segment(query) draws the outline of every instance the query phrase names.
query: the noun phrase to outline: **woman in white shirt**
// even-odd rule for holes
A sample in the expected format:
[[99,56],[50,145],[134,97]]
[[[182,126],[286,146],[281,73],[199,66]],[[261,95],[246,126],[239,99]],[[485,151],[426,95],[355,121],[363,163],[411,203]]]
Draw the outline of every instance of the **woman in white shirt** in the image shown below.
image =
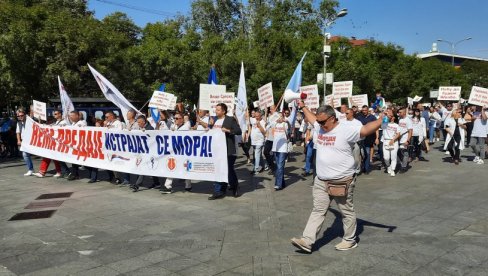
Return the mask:
[[382,138],[383,152],[383,156],[387,169],[387,173],[391,175],[391,176],[395,176],[395,171],[397,163],[397,155],[399,146],[398,141],[400,137],[400,129],[399,125],[395,122],[395,118],[392,109],[387,109],[388,124],[383,126]]
[[274,152],[275,156],[276,167],[275,174],[275,185],[274,187],[276,191],[281,190],[285,187],[284,177],[284,173],[285,161],[287,156],[288,150],[288,140],[289,142],[288,134],[289,126],[288,121],[285,121],[283,116],[281,116],[276,123],[272,129],[274,138],[273,141],[272,151]]
[[415,109],[413,114],[412,121],[413,128],[411,145],[413,146],[413,152],[414,153],[409,156],[414,157],[417,162],[421,157],[421,149],[422,149],[421,145],[425,137],[426,128],[426,124],[425,119],[421,116],[420,111],[421,110]]
[[449,118],[445,120],[444,125],[447,135],[446,142],[447,148],[452,158],[452,161],[458,166],[460,159],[460,150],[464,150],[464,139],[466,127],[465,124],[465,120],[462,118],[460,109],[457,109],[452,112],[452,114]]

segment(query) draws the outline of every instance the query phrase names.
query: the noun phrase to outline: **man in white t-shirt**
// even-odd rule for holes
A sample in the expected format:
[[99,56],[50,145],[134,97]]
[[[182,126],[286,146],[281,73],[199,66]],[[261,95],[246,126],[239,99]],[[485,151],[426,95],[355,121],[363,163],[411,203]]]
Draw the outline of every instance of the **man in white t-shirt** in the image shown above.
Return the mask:
[[[308,121],[313,124],[318,133],[317,140],[317,155],[316,160],[317,176],[314,181],[313,194],[313,209],[301,238],[293,238],[291,241],[294,246],[306,252],[311,253],[313,244],[315,243],[317,234],[323,223],[332,199],[336,201],[343,218],[344,234],[342,241],[335,246],[336,250],[344,251],[357,247],[356,234],[356,217],[353,204],[353,193],[355,182],[355,163],[353,155],[353,148],[354,144],[364,137],[373,133],[380,127],[383,118],[383,114],[375,121],[363,126],[345,124],[337,120],[335,110],[330,106],[322,106],[317,109],[316,116],[305,107],[303,102],[299,102],[299,106],[303,111]],[[346,187],[344,196],[332,196],[333,190],[331,188],[334,183],[342,187]]]
[[272,153],[272,149],[274,137],[273,129],[275,124],[276,124],[276,121],[273,121],[275,116],[276,111],[276,107],[274,105],[270,107],[270,111],[266,119],[266,128],[265,141],[263,149],[263,154],[266,160],[265,172],[266,171],[271,168],[271,172],[274,172],[275,168],[275,164],[274,157]]
[[401,174],[406,172],[408,168],[409,156],[408,149],[410,141],[412,136],[413,130],[413,124],[411,119],[407,116],[407,112],[406,108],[402,108],[398,111],[399,113],[399,121],[398,126],[399,124],[400,135],[398,155],[400,161],[401,167],[399,173]]
[[[105,113],[105,123],[104,125],[107,129],[112,130],[123,130],[124,128],[123,124],[119,121],[113,111],[109,111]],[[107,172],[109,176],[109,181],[113,184],[121,184],[122,182],[121,178],[122,176],[119,172],[115,172],[113,171],[107,170]]]
[[478,164],[484,164],[485,154],[485,146],[486,142],[488,125],[487,121],[488,117],[488,112],[486,109],[486,107],[482,108],[478,106],[476,112],[473,113],[472,117],[473,123],[473,127],[470,140],[470,145],[473,150],[475,154],[474,162]]
[[208,112],[207,110],[203,110],[199,109],[196,118],[196,124],[194,127],[194,129],[199,130],[208,130],[208,126],[210,117],[209,118]]
[[254,175],[264,170],[261,164],[261,158],[263,147],[265,140],[266,126],[264,121],[262,118],[262,113],[259,111],[255,111],[255,118],[250,118],[251,130],[251,144],[254,150],[254,159],[255,163],[254,166],[254,170],[250,173]]
[[284,174],[285,162],[288,152],[288,145],[289,139],[288,135],[289,131],[289,122],[284,120],[282,115],[276,122],[273,126],[272,131],[274,135],[274,138],[272,146],[272,150],[274,153],[276,162],[275,179],[275,185],[274,187],[276,191],[281,190],[285,187]]

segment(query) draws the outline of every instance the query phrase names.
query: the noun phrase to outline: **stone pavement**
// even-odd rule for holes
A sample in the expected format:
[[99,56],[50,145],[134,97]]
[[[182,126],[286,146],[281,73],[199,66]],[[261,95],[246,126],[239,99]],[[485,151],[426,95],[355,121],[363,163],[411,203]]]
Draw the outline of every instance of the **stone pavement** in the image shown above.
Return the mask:
[[[128,188],[116,186],[104,181],[94,184],[86,184],[87,179],[70,182],[63,179],[24,177],[25,167],[19,162],[0,162],[0,275],[255,275],[488,275],[488,165],[478,165],[465,161],[458,166],[443,162],[444,154],[436,150],[426,156],[429,162],[416,162],[407,174],[391,177],[379,171],[359,177],[355,193],[355,202],[358,219],[358,236],[360,240],[358,248],[345,252],[334,251],[334,245],[340,241],[342,222],[334,202],[331,207],[312,254],[301,254],[288,242],[291,237],[300,235],[311,211],[311,177],[302,178],[303,155],[296,153],[287,164],[287,188],[278,192],[274,192],[272,178],[266,172],[252,178],[243,158],[238,159],[238,173],[243,193],[241,197],[212,201],[206,200],[213,186],[207,182],[195,183],[192,193],[185,192],[183,183],[175,185],[177,191],[170,195],[162,195],[156,190],[143,190],[137,193],[130,192]],[[17,213],[36,210],[56,210],[51,218],[14,221],[8,220]],[[60,206],[42,209],[24,209],[30,202],[43,203],[64,200]],[[69,198],[40,200],[35,200],[40,194],[74,192]],[[107,179],[106,173],[100,172],[100,178]],[[466,149],[462,154],[471,155]]]

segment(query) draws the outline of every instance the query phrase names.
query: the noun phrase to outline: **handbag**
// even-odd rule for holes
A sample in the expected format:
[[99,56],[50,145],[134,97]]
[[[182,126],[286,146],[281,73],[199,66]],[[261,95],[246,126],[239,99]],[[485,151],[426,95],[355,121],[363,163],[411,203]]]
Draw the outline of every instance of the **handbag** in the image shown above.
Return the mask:
[[341,179],[335,180],[331,180],[327,181],[327,191],[330,196],[342,197],[347,196],[350,184],[354,181],[355,177],[355,175],[351,177],[346,177]]

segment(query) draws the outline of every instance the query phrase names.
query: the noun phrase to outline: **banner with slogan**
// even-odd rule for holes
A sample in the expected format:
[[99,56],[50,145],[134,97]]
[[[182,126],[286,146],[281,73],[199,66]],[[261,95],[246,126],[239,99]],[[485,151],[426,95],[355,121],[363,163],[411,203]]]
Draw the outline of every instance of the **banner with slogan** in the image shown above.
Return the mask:
[[148,107],[155,108],[162,110],[174,110],[176,106],[176,102],[177,98],[176,96],[170,93],[161,91],[154,91],[152,96],[148,105]]
[[450,101],[457,101],[460,99],[461,91],[461,87],[459,86],[442,86],[440,87],[439,87],[437,100]]
[[319,106],[319,101],[318,86],[316,85],[307,85],[309,86],[304,86],[300,87],[300,91],[301,93],[305,93],[307,96],[307,97],[304,101],[305,105],[309,108],[318,108]]
[[263,86],[258,89],[259,107],[264,110],[265,109],[274,105],[274,100],[272,87],[272,83],[271,82]]
[[35,155],[49,158],[69,163],[91,167],[140,175],[223,182],[228,182],[227,162],[221,162],[227,159],[227,147],[221,146],[226,144],[225,134],[219,130],[201,131],[176,131],[163,130],[135,131],[117,131],[96,127],[75,128],[71,127],[54,127],[38,124],[28,117],[22,140],[21,150]]
[[368,101],[368,95],[366,94],[362,94],[358,95],[355,95],[351,97],[348,99],[349,107],[355,106],[359,108],[361,108],[365,105],[369,107],[370,105]]
[[475,86],[473,86],[471,92],[468,102],[469,103],[474,105],[483,106],[488,106],[488,89],[486,88],[479,87]]
[[348,98],[352,96],[353,85],[353,81],[344,81],[340,82],[334,82],[333,85],[332,93],[334,96],[334,98]]
[[46,103],[34,100],[33,101],[33,109],[34,117],[39,119],[42,120],[46,121],[47,119]]

